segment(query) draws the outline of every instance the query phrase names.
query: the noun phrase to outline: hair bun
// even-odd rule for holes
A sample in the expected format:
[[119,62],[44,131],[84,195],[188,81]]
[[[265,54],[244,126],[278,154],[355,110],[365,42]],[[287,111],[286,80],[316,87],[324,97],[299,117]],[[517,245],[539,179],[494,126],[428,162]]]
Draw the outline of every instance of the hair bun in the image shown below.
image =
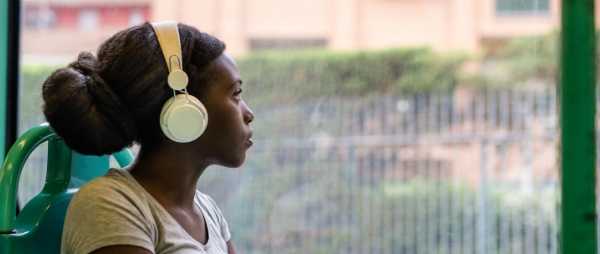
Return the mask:
[[57,134],[63,138],[68,146],[80,153],[97,155],[114,153],[132,144],[138,135],[135,124],[127,108],[114,92],[96,71],[97,60],[90,52],[82,52],[78,57],[77,61],[70,63],[68,67],[59,69],[49,76],[43,85],[44,115]]

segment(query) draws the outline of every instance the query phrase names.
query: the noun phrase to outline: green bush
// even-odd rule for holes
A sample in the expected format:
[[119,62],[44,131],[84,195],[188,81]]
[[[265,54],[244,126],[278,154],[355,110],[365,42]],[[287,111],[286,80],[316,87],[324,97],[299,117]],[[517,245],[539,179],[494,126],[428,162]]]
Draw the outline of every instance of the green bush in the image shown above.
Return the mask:
[[558,42],[559,38],[557,33],[551,33],[546,35],[521,37],[509,40],[502,46],[498,48],[488,50],[483,58],[479,60],[481,68],[480,72],[473,76],[475,82],[470,82],[478,87],[497,88],[522,86],[523,83],[534,82],[550,85],[556,84],[559,58],[558,56],[559,46]]
[[[335,97],[353,97],[383,94],[390,95],[399,94],[406,95],[451,89],[456,86],[459,75],[458,71],[465,58],[459,55],[441,55],[426,49],[393,49],[374,51],[338,52],[319,50],[295,51],[274,51],[251,54],[237,60],[242,78],[245,83],[245,97],[254,108],[271,107],[275,105],[294,103],[309,99]],[[27,65],[23,67],[23,80],[21,88],[23,101],[21,105],[22,119],[29,119],[33,122],[41,121],[41,84],[45,79],[57,66]]]
[[320,50],[300,51],[289,51],[266,52],[253,54],[238,60],[238,64],[242,77],[247,85],[246,96],[252,105],[257,107],[285,103],[293,103],[310,98],[320,98],[334,96],[363,96],[375,94],[399,94],[406,95],[451,89],[456,86],[459,75],[459,69],[466,57],[460,55],[447,55],[437,54],[427,49],[391,49],[375,51],[337,52]]

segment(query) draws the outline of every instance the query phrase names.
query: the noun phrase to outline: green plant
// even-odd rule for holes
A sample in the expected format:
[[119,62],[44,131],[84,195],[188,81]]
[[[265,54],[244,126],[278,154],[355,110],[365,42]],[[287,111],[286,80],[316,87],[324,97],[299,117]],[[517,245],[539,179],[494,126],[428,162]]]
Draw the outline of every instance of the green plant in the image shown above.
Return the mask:
[[298,51],[279,51],[256,53],[240,59],[238,63],[242,77],[247,85],[246,96],[251,104],[258,107],[271,107],[275,105],[298,102],[311,98],[325,98],[333,96],[364,96],[377,94],[396,95],[407,95],[437,91],[445,91],[450,90],[456,86],[459,75],[459,68],[466,58],[462,55],[454,54],[439,54],[423,48],[393,49],[373,51],[338,52],[320,50]]

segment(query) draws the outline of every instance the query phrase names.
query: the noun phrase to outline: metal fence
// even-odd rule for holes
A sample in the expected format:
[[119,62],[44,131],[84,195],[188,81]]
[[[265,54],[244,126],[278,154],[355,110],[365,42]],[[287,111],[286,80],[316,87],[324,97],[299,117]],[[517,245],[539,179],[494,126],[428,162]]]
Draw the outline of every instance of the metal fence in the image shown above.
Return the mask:
[[[210,168],[201,179],[199,188],[213,196],[227,216],[238,249],[244,253],[518,253],[557,253],[557,201],[558,189],[556,93],[552,87],[526,90],[457,90],[451,93],[423,94],[405,97],[375,96],[360,98],[319,98],[298,104],[254,109],[257,117],[254,124],[256,144],[249,152],[248,160],[242,169]],[[24,187],[20,191],[21,200],[25,200],[39,190],[44,153],[34,154],[23,177]]]
[[556,97],[554,89],[519,90],[458,91],[450,94],[423,94],[407,97],[325,98],[294,105],[257,109],[256,130],[260,135],[244,169],[237,173],[227,169],[212,169],[201,181],[200,188],[210,193],[220,201],[231,223],[235,238],[245,252],[254,253],[557,253],[557,148]]

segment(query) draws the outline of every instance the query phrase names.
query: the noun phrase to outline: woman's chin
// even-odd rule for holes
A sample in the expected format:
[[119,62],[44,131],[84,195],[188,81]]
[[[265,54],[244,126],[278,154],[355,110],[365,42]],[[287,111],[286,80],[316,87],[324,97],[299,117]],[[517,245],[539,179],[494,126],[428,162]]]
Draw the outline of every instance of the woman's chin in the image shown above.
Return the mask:
[[235,158],[231,158],[221,164],[222,166],[230,168],[238,168],[242,166],[245,161],[246,157],[245,153],[244,153],[240,156]]

